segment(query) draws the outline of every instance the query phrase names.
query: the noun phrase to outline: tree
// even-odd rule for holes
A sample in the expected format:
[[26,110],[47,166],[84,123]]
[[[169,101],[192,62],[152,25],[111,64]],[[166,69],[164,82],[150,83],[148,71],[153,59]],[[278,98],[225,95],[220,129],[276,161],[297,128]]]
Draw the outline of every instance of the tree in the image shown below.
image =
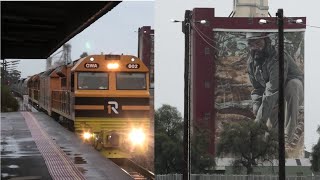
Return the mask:
[[247,174],[252,174],[253,170],[253,167],[266,162],[272,162],[273,159],[277,158],[278,145],[276,129],[269,130],[266,126],[264,126],[259,123],[255,123],[251,121],[242,121],[237,123],[227,124],[223,124],[223,129],[221,133],[219,143],[218,142],[217,154],[220,158],[226,155],[232,155],[235,159],[233,163],[234,170],[239,172],[244,166]]
[[18,81],[21,77],[21,72],[17,70],[13,70],[9,72],[8,75],[7,79],[10,81],[10,85],[11,84]]
[[[319,173],[320,169],[320,137],[318,141],[318,142],[313,148],[313,150],[311,154],[312,158],[311,163],[311,169],[314,171]],[[320,134],[320,127],[319,125],[317,130],[318,134]]]
[[1,86],[1,112],[7,112],[18,111],[19,109],[19,104],[17,100],[10,91],[10,89],[7,85],[3,84]]
[[[155,162],[155,166],[156,174],[182,173],[183,171],[183,131],[183,120],[180,113],[176,108],[169,105],[164,105],[155,112],[155,155],[156,153]],[[209,138],[209,130],[195,126],[191,142],[191,154],[192,152],[191,163],[192,173],[206,173],[208,169],[215,165],[214,161],[214,157],[208,153]]]
[[194,124],[193,129],[192,139],[191,146],[191,165],[192,173],[197,174],[210,173],[210,169],[211,171],[215,165],[215,163],[214,156],[208,152],[209,148],[210,135],[210,131],[206,128],[201,127]]
[[156,174],[181,173],[182,173],[183,153],[183,144],[182,146],[183,138],[183,123],[181,115],[176,108],[169,105],[164,105],[158,109],[155,113],[155,155],[156,153],[155,162],[155,166]]
[[80,58],[83,58],[88,56],[88,53],[87,52],[83,52],[80,56]]

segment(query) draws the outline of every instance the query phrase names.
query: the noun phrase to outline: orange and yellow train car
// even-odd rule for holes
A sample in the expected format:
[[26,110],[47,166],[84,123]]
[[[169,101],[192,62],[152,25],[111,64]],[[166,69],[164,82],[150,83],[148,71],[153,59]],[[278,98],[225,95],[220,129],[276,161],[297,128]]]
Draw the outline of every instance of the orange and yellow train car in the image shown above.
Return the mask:
[[109,158],[129,158],[134,153],[144,153],[148,147],[148,139],[150,132],[149,78],[149,72],[147,68],[140,59],[134,56],[126,55],[92,55],[75,61],[68,65],[64,65],[44,72],[34,76],[28,81],[29,97],[31,102],[50,115],[62,121],[67,122],[69,127],[88,141],[92,142],[94,146]]

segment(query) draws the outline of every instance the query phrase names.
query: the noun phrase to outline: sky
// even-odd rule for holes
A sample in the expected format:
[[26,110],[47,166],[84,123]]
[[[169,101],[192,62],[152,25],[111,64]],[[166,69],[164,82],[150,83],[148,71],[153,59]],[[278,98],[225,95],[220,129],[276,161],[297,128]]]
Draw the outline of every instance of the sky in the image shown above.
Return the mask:
[[[71,44],[71,59],[74,60],[78,59],[83,52],[87,52],[89,55],[94,54],[102,54],[100,53],[109,54],[109,53],[116,54],[128,54],[137,56],[138,40],[138,28],[144,26],[149,26],[154,27],[154,2],[150,1],[130,1],[126,2],[123,2],[92,24],[90,26],[67,42],[67,43]],[[30,76],[45,70],[46,64],[44,59],[37,60],[31,59],[33,60],[21,60],[17,68],[17,69],[21,71],[21,77],[26,78],[24,77]],[[54,56],[54,60],[58,60],[61,55],[61,53]],[[53,55],[61,50],[60,47]]]
[[[200,7],[215,8],[215,16],[222,17],[228,17],[233,9],[233,0],[159,0],[156,1],[155,16],[155,107],[158,108],[163,104],[169,104],[176,107],[183,115],[184,81],[184,35],[181,30],[181,23],[172,23],[169,19],[183,20],[185,10],[191,10],[195,7]],[[320,98],[319,94],[320,90],[320,84],[314,82],[319,82],[320,73],[319,69],[320,65],[319,57],[318,53],[319,49],[318,43],[320,39],[320,29],[307,27],[305,35],[305,124],[305,142],[306,150],[310,151],[313,145],[317,143],[319,136],[316,132],[318,125],[320,125],[320,119],[318,114]],[[291,17],[299,16],[302,17],[307,17],[307,25],[320,26],[318,8],[320,4],[319,0],[309,0],[305,1],[297,0],[269,0],[269,12],[274,18],[278,9],[281,8],[284,10],[284,16]]]

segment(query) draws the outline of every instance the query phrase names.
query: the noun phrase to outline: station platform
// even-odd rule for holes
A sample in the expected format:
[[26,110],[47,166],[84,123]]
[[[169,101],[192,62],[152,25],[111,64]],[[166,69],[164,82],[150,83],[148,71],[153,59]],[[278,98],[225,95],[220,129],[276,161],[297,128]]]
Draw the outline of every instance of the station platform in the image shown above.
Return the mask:
[[132,179],[132,177],[111,161],[104,157],[90,145],[85,143],[77,136],[63,127],[53,119],[41,112],[32,112],[22,111],[20,112],[1,113],[1,179],[10,179],[14,180],[23,179],[41,179],[45,180],[56,179],[70,179],[115,180],[121,180]]

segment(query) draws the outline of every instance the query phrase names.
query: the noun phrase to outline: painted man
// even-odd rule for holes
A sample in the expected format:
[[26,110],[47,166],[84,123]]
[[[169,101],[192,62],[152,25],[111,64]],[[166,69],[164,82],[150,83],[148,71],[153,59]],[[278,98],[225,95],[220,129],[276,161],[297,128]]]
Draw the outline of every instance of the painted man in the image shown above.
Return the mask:
[[[248,71],[249,77],[254,89],[251,94],[251,97],[253,101],[253,113],[256,115],[255,122],[266,124],[269,119],[273,127],[277,127],[278,123],[277,116],[278,116],[279,76],[279,70],[278,51],[271,43],[270,37],[265,33],[247,33],[246,35],[248,42],[248,46],[250,50],[250,57],[248,60]],[[286,107],[285,128],[286,144],[291,143],[292,147],[297,141],[293,138],[297,139],[294,132],[297,127],[299,108],[303,103],[304,98],[303,91],[303,73],[290,55],[285,52],[284,55],[284,96]],[[303,131],[302,126],[299,130]]]

